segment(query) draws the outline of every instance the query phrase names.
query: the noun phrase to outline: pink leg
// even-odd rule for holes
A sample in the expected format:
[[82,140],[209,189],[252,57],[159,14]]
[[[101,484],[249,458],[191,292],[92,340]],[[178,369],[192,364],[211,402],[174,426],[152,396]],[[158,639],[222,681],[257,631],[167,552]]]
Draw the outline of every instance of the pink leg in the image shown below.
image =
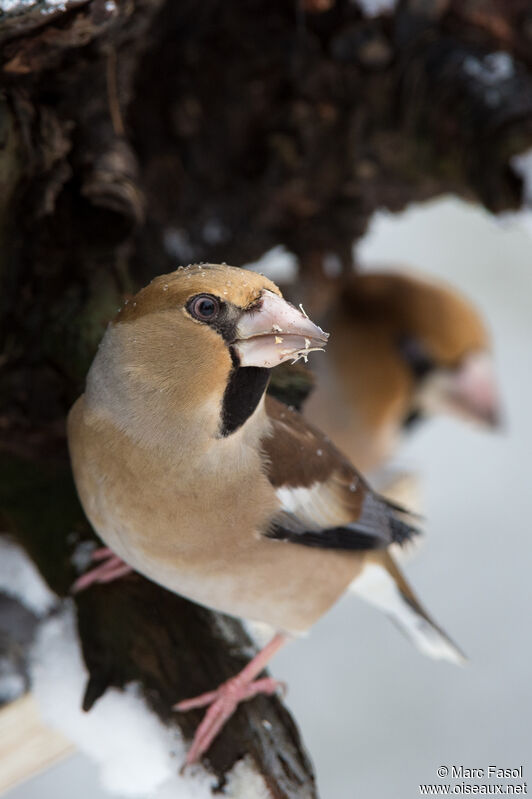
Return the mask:
[[279,687],[285,687],[282,683],[268,677],[255,680],[256,676],[262,671],[273,656],[283,645],[287,641],[286,636],[278,633],[250,662],[239,674],[225,682],[217,689],[194,698],[181,701],[173,707],[182,712],[209,705],[204,717],[197,730],[186,759],[185,766],[193,764],[205,753],[214,739],[241,702],[251,698],[259,693],[274,694]]
[[80,576],[74,583],[71,589],[72,593],[77,593],[86,589],[92,585],[98,583],[107,583],[120,578],[134,570],[126,564],[107,547],[102,547],[94,551],[91,556],[91,560],[96,562],[100,561],[100,565]]

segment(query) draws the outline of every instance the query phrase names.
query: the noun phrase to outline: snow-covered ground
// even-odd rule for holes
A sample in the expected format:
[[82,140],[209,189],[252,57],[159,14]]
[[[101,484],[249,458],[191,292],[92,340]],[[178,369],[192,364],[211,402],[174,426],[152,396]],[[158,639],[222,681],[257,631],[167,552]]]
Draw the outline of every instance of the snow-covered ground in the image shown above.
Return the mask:
[[[501,434],[484,433],[448,420],[437,421],[419,431],[401,452],[400,465],[421,472],[424,509],[427,516],[427,543],[405,570],[433,615],[467,653],[471,661],[464,669],[428,660],[419,655],[382,615],[351,597],[345,599],[305,638],[289,646],[273,663],[273,674],[289,682],[288,702],[299,723],[316,766],[322,799],[411,799],[419,795],[419,783],[443,783],[435,771],[442,766],[524,768],[524,780],[530,777],[532,742],[532,684],[530,678],[532,635],[530,620],[532,548],[532,498],[531,483],[532,424],[532,227],[524,220],[497,220],[478,209],[448,198],[394,216],[378,214],[358,253],[367,268],[402,264],[446,278],[467,293],[484,312],[492,328],[507,425]],[[97,784],[95,768],[79,755],[7,794],[10,799],[100,799],[105,796]],[[181,799],[175,784],[173,799]]]

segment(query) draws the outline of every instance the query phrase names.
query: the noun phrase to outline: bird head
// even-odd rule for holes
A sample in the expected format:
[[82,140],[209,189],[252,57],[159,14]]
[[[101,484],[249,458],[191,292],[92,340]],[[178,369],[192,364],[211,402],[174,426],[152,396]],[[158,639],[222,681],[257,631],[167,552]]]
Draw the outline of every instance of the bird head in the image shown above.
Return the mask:
[[94,402],[103,402],[125,421],[123,426],[138,426],[148,413],[158,417],[161,428],[169,423],[168,414],[184,418],[193,413],[200,413],[210,434],[227,435],[239,427],[253,413],[265,390],[271,368],[290,359],[295,360],[324,347],[328,336],[301,311],[285,301],[276,285],[262,275],[225,265],[203,264],[183,267],[170,274],[157,277],[125,304],[107,330],[88,378],[86,395]]
[[[495,428],[499,421],[499,401],[488,331],[478,311],[463,295],[443,284],[400,273],[365,273],[354,279],[350,296],[356,299],[350,313],[357,315],[376,331],[374,339],[381,353],[375,352],[375,360],[382,359],[383,377],[389,375],[388,389],[391,396],[401,394],[402,400],[395,405],[402,408],[405,425],[419,417],[447,414]],[[381,381],[384,391],[387,384]]]
[[412,407],[425,415],[446,414],[495,428],[500,422],[499,399],[488,331],[478,311],[464,296],[446,286],[419,281],[412,281],[409,318],[395,337],[395,344],[412,378]]

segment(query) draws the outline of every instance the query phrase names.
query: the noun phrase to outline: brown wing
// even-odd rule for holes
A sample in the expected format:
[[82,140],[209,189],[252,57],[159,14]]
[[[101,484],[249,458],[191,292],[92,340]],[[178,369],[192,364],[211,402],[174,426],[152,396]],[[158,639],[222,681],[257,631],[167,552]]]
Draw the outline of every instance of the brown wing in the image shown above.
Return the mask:
[[347,549],[370,549],[385,547],[394,542],[403,543],[418,532],[405,519],[406,511],[390,504],[372,490],[364,479],[349,462],[323,434],[314,428],[299,414],[270,397],[266,397],[266,410],[272,425],[272,433],[262,441],[266,471],[280,501],[282,510],[273,520],[269,535],[275,538],[317,547]]

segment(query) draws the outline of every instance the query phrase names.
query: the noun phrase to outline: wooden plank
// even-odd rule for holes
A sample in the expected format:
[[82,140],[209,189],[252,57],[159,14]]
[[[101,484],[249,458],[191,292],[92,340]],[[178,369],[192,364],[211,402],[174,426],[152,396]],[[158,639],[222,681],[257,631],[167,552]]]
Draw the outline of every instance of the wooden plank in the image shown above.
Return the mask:
[[59,760],[73,753],[75,748],[70,742],[59,733],[46,727],[41,721],[36,703],[31,695],[27,695],[8,705],[0,711],[0,795],[22,782],[44,770]]

